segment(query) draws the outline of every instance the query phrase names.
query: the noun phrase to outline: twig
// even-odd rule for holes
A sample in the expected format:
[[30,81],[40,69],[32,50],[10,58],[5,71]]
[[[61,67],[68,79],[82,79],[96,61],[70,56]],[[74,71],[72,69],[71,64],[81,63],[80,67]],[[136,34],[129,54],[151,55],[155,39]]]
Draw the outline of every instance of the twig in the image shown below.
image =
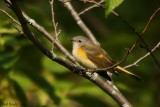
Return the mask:
[[[133,66],[138,66],[138,63],[143,60],[150,55],[150,52],[148,52],[148,53],[141,57],[133,63],[126,66],[123,68],[129,68]],[[160,48],[160,42],[158,42],[156,46],[150,51],[153,52],[157,49]]]
[[73,16],[74,19],[80,27],[86,34],[95,44],[100,45],[98,41],[96,39],[92,32],[90,30],[81,19],[76,11],[73,7],[71,3],[69,2],[71,1],[65,2],[62,1],[64,0],[58,0],[60,1],[64,4],[66,8],[70,11],[72,16]]
[[149,20],[141,34],[142,36],[144,34],[148,27],[151,22],[155,16],[160,10],[160,6],[159,8],[155,10],[155,11],[151,16],[149,19]]
[[[59,35],[61,31],[62,30],[57,31],[57,29],[58,23],[56,23],[54,15],[55,14],[54,11],[54,0],[51,0],[50,3],[51,8],[52,22],[54,28],[55,34],[55,38],[53,39],[57,40]],[[54,43],[53,42],[53,44],[54,44]]]
[[[80,12],[79,12],[78,16],[79,14],[79,16],[92,9],[96,7],[100,7],[98,6],[100,5],[94,4],[93,5],[87,8],[86,8]],[[104,2],[104,0],[102,0],[98,2],[100,4]]]
[[7,15],[11,20],[20,26],[20,23],[15,19],[8,13],[4,10],[2,9],[0,9],[0,11]]
[[52,52],[54,48],[54,45],[55,41],[58,41],[58,37],[60,34],[61,30],[57,31],[57,29],[58,23],[56,23],[54,15],[55,14],[54,11],[54,0],[51,0],[50,3],[51,10],[52,22],[54,28],[55,36],[53,37],[52,44]]
[[[138,36],[138,38],[142,43],[143,44],[145,49],[149,52],[155,62],[160,69],[160,64],[158,62],[156,58],[153,54],[149,48],[147,44],[140,34],[131,26],[133,25],[131,25],[125,20],[120,16],[117,14],[114,13],[116,12],[112,11],[113,15],[114,14],[118,17],[127,25],[129,26],[127,27],[130,27],[133,32]],[[132,51],[134,47],[135,47],[138,42],[137,40],[136,43],[131,47],[130,51]]]
[[[142,37],[143,35],[146,31],[149,25],[155,16],[160,10],[160,6],[158,9],[157,8],[153,14],[152,14],[147,23],[141,34]],[[133,50],[135,48],[139,41],[139,38],[138,38],[135,43],[135,45],[134,43],[130,50]]]
[[0,11],[4,13],[5,15],[9,17],[10,21],[11,24],[12,22],[12,26],[19,32],[21,33],[19,34],[23,34],[23,31],[22,31],[15,26],[14,27],[13,22],[19,25],[20,26],[22,25],[15,19],[7,12],[4,10],[0,9]]
[[[148,21],[145,27],[140,36],[144,36],[143,35],[146,31],[149,25],[155,16],[160,10],[160,6],[159,8],[155,10],[155,11],[151,16]],[[140,58],[132,64],[126,66],[123,68],[129,68],[135,65],[136,66],[139,62],[151,54],[149,53],[145,54],[144,56]],[[140,39],[139,37],[129,50],[130,51],[131,51],[135,48],[138,43]],[[151,51],[152,52],[157,49],[155,48],[158,47],[159,42]],[[118,14],[113,11],[113,14],[117,15]],[[155,63],[160,63],[158,61]],[[160,65],[160,64],[158,64],[156,65]],[[137,33],[138,33],[138,32],[137,31]]]
[[79,0],[82,1],[85,3],[87,2],[90,3],[97,5],[99,7],[101,7],[106,8],[102,5],[100,4],[102,3],[97,2],[94,0]]

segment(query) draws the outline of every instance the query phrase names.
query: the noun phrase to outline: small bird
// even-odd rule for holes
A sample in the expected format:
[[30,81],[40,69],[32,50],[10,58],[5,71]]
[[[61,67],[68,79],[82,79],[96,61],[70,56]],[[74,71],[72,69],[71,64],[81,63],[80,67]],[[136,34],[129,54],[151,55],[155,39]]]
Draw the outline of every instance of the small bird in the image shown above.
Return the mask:
[[[86,37],[82,36],[76,36],[71,39],[73,44],[73,46],[72,53],[76,60],[84,67],[88,69],[105,68],[113,66],[115,63],[103,49],[99,46],[95,44],[90,40]],[[98,71],[97,73],[103,77],[111,81],[111,77],[108,74],[108,72],[110,72],[114,74],[117,74],[117,72],[123,72],[129,76],[139,81],[142,80],[140,77],[130,72],[122,67],[118,66],[115,67],[106,71]]]

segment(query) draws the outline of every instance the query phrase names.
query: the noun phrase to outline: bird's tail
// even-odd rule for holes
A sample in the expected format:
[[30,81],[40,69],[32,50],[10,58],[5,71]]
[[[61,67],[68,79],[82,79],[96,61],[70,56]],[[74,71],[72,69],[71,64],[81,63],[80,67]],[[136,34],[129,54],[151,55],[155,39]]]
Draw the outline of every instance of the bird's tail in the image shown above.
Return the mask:
[[118,66],[115,68],[115,69],[119,71],[123,72],[129,76],[137,80],[138,81],[142,80],[142,78],[130,72],[122,67]]

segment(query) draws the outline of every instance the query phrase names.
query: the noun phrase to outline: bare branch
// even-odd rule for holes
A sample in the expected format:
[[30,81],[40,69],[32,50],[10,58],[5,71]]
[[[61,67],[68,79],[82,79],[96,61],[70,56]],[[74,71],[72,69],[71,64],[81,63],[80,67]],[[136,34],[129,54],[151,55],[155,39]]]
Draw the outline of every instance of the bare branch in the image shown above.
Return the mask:
[[15,19],[8,13],[4,10],[2,9],[0,9],[0,11],[7,15],[11,20],[20,26],[20,23]]
[[[92,9],[96,7],[100,7],[98,6],[100,5],[94,4],[93,5],[87,8],[86,8],[80,12],[79,13],[78,15],[80,16],[81,15]],[[102,0],[98,2],[100,4],[104,2],[104,0]]]
[[160,6],[159,8],[155,10],[155,11],[151,16],[149,19],[149,20],[146,25],[144,29],[141,34],[142,36],[144,34],[148,27],[151,22],[155,16],[160,10]]
[[[148,53],[141,57],[133,63],[126,66],[123,68],[129,68],[133,66],[138,66],[138,63],[143,60],[150,55],[150,52],[148,52]],[[158,44],[150,51],[153,52],[157,49],[160,48],[160,42],[158,42]]]
[[[160,6],[159,8],[155,10],[155,11],[151,16],[148,21],[144,29],[141,34],[142,37],[143,35],[147,29],[149,25],[155,16],[160,10]],[[135,47],[138,43],[139,42],[139,38],[138,38],[134,45],[133,45],[131,49]]]
[[[147,44],[143,38],[142,39],[142,35],[141,35],[136,31],[135,30],[132,26],[133,25],[131,25],[125,20],[120,16],[118,14],[117,18],[118,16],[125,24],[126,22],[126,26],[127,24],[138,37],[138,39],[135,44],[131,47],[130,51],[134,50],[133,49],[137,44],[139,40],[141,41],[144,46],[145,49],[149,52],[153,59],[155,63],[156,63],[159,68],[160,68],[160,64],[158,63],[157,59],[153,54],[149,48]],[[114,13],[113,11],[112,13]]]
[[85,3],[88,3],[86,2],[91,3],[97,5],[99,7],[105,8],[102,4],[94,0],[79,0],[82,1]]
[[[55,39],[54,37],[55,40],[58,39],[59,33],[60,35],[61,30],[57,31],[57,29],[58,23],[56,23],[54,15],[55,14],[54,11],[54,0],[51,0],[50,3],[51,8],[52,22],[54,28],[55,34]],[[53,42],[53,44],[54,44],[54,43]]]

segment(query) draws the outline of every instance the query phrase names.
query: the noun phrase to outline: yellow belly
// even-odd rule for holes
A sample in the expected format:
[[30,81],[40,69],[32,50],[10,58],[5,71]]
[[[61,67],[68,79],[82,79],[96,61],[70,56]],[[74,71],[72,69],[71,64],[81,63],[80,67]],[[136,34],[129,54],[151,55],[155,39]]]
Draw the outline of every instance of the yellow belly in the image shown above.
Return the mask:
[[75,52],[74,56],[78,62],[82,64],[82,66],[85,66],[83,67],[94,69],[92,68],[97,68],[97,67],[93,62],[89,60],[86,54],[82,49],[83,48],[79,48],[78,50],[77,48],[76,54]]

